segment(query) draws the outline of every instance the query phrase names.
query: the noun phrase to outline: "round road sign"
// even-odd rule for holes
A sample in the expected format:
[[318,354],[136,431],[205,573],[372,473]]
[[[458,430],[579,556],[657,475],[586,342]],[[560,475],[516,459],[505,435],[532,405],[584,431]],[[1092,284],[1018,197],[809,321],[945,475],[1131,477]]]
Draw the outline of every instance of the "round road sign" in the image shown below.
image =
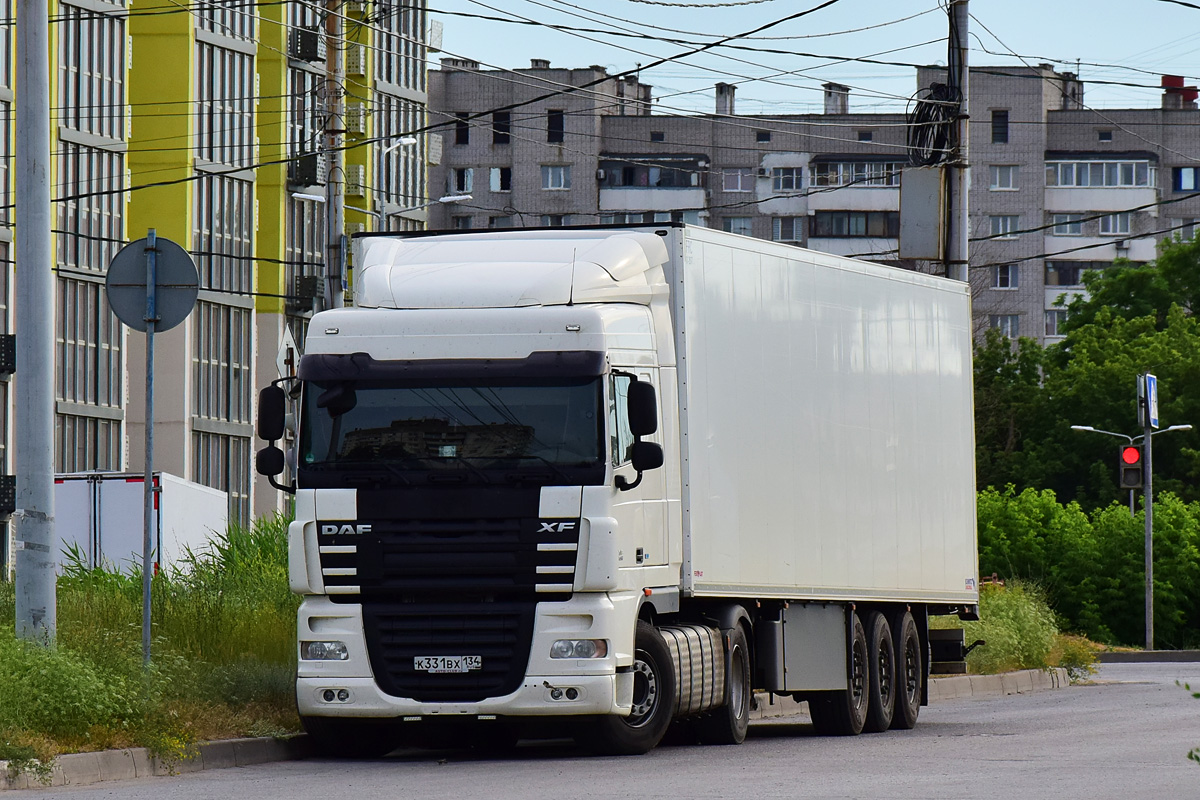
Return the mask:
[[[161,237],[155,237],[155,304],[158,318],[155,322],[154,332],[166,331],[176,326],[188,316],[195,305],[199,288],[198,273],[192,258],[180,245]],[[110,306],[120,321],[131,328],[143,332],[147,330],[146,316],[147,304],[147,237],[126,245],[120,250],[110,264],[106,279],[106,293]]]

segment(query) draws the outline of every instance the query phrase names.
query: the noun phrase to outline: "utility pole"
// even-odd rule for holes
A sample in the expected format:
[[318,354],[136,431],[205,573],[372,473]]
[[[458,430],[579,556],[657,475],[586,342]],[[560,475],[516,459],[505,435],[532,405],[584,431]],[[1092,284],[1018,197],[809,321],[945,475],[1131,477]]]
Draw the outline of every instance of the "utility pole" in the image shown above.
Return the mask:
[[947,72],[947,80],[951,97],[960,97],[956,118],[951,126],[950,157],[947,163],[946,200],[946,242],[944,258],[945,277],[968,282],[968,248],[969,226],[968,209],[969,183],[969,126],[968,103],[969,76],[968,61],[968,0],[950,0]]
[[346,4],[338,0],[327,0],[325,7],[326,65],[325,95],[326,213],[326,252],[323,287],[324,308],[341,308],[344,304],[343,280],[345,266],[344,181],[344,156],[342,145],[345,128],[344,104],[343,27],[342,14]]
[[1152,440],[1153,428],[1158,428],[1157,378],[1149,373],[1138,375],[1138,409],[1143,427],[1143,447],[1144,457],[1143,477],[1145,532],[1144,556],[1145,560],[1145,649],[1149,651],[1154,649],[1153,586],[1153,540]]
[[54,419],[54,281],[52,271],[52,223],[50,187],[49,36],[47,0],[24,0],[16,4],[17,52],[15,105],[17,124],[15,171],[16,191],[16,302],[17,360],[21,370],[15,381],[15,430],[17,488],[15,517],[15,548],[16,632],[22,638],[49,644],[56,635],[55,555],[53,447]]

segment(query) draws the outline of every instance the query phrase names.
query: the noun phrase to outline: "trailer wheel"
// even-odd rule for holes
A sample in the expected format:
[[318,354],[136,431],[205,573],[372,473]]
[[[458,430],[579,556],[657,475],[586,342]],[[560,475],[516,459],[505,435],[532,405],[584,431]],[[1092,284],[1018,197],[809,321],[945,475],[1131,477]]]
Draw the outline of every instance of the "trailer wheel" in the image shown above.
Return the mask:
[[368,721],[323,717],[301,716],[300,720],[315,755],[337,758],[352,758],[369,759],[382,757],[396,749],[399,743],[399,734],[391,725]]
[[669,650],[660,633],[646,621],[638,621],[635,639],[633,709],[628,717],[599,716],[583,736],[590,747],[598,752],[615,755],[633,755],[642,754],[654,748],[663,738],[672,720],[676,690],[676,677]]
[[858,735],[864,729],[869,701],[868,653],[866,632],[856,612],[853,616],[853,639],[850,650],[852,659],[848,689],[833,691],[815,692],[808,695],[809,709],[816,731],[823,735]]
[[697,732],[702,743],[725,745],[742,743],[747,735],[752,699],[752,689],[749,650],[745,629],[739,626],[730,631],[726,667],[725,703],[697,722]]
[[916,623],[909,611],[905,611],[897,620],[893,628],[893,635],[897,674],[894,711],[890,725],[892,729],[913,729],[916,725],[921,703],[922,685],[924,674],[921,644]]
[[892,631],[886,617],[878,611],[868,613],[867,622],[869,700],[864,732],[885,732],[891,725],[896,697],[896,669]]

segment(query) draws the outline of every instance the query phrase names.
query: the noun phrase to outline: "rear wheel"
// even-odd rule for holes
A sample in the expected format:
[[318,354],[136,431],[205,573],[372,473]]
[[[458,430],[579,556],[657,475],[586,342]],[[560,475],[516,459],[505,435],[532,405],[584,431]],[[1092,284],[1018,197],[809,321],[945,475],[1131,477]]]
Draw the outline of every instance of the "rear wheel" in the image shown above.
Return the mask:
[[869,705],[868,692],[869,685],[867,639],[864,627],[859,617],[855,612],[852,625],[851,660],[847,689],[841,690],[808,694],[810,714],[817,732],[824,735],[857,735],[863,730]]
[[672,719],[676,689],[676,677],[668,648],[660,633],[649,623],[638,621],[636,631],[634,661],[632,669],[634,678],[632,711],[628,717],[608,716],[598,717],[584,735],[593,749],[606,754],[621,755],[642,754],[652,749],[662,740]]
[[893,637],[897,677],[893,715],[890,725],[891,729],[911,729],[915,727],[920,709],[924,670],[921,645],[916,623],[909,611],[905,611],[896,621],[893,627]]
[[749,650],[745,630],[740,626],[729,632],[726,669],[725,704],[699,720],[697,732],[701,741],[708,744],[741,744],[747,735],[752,698],[751,677]]
[[883,732],[891,726],[895,701],[896,675],[892,629],[883,613],[875,611],[867,615],[867,627],[869,699],[864,731],[871,732]]

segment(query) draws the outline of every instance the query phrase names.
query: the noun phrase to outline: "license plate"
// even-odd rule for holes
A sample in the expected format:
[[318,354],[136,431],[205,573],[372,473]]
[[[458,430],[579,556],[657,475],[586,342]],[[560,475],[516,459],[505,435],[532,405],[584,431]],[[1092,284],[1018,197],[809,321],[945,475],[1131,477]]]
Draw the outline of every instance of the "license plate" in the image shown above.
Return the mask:
[[430,673],[463,673],[482,669],[482,657],[477,655],[466,655],[462,656],[414,656],[414,670]]

